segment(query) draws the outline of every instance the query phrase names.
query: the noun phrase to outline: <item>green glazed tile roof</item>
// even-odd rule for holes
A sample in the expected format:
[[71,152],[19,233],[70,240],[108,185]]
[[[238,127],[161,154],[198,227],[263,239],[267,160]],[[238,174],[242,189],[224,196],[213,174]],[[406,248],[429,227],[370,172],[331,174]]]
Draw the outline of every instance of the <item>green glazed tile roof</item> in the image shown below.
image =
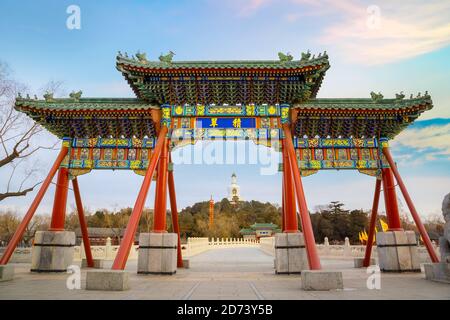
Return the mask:
[[326,98],[312,99],[293,106],[302,109],[322,109],[345,110],[399,110],[421,105],[427,106],[426,110],[432,109],[432,101],[430,95],[425,95],[427,96],[415,97],[408,99],[383,99],[376,101],[370,98],[344,98],[340,99]]
[[251,229],[246,229],[244,228],[240,230],[240,233],[243,234],[254,234],[255,232],[255,231]]
[[173,61],[169,63],[160,61],[142,61],[135,58],[126,57],[122,55],[117,55],[117,65],[120,66],[121,64],[150,69],[295,69],[304,67],[328,64],[328,55],[324,54],[316,57],[307,59],[286,61],[274,60],[247,60],[225,61]]
[[249,227],[253,228],[251,229],[269,228],[274,229],[278,228],[278,225],[271,223],[255,223]]
[[173,61],[164,57],[160,57],[161,61],[148,61],[143,54],[137,54],[139,58],[125,56],[120,54],[117,56],[116,67],[123,75],[137,96],[143,100],[160,105],[165,104],[209,104],[213,103],[217,104],[278,103],[286,103],[290,104],[303,101],[316,96],[326,72],[330,66],[327,54],[313,56],[309,53],[302,55],[301,59],[295,61],[292,56],[281,55],[282,59],[276,60],[246,61],[242,60],[234,61]]
[[104,111],[127,110],[139,110],[152,108],[152,106],[145,102],[135,98],[82,98],[78,100],[67,98],[59,99],[57,98],[50,101],[30,99],[16,98],[16,109],[20,110],[26,107],[43,110],[52,111],[95,111],[99,111],[106,110]]

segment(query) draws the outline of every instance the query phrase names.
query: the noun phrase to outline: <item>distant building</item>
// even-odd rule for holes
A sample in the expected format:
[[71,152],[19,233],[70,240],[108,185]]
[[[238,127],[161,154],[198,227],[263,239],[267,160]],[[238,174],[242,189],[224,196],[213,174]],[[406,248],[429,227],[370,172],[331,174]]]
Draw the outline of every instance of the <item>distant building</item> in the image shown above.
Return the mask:
[[237,177],[235,173],[233,173],[231,177],[231,184],[228,191],[229,193],[228,199],[231,203],[235,204],[239,202],[239,201],[243,201],[242,197],[240,195],[240,188],[238,184],[237,183]]
[[254,224],[249,227],[251,228],[246,229],[244,228],[240,230],[240,234],[242,235],[244,239],[258,239],[262,237],[268,237],[272,236],[276,233],[282,232],[280,231],[282,230],[278,228],[278,225],[271,223],[254,223]]

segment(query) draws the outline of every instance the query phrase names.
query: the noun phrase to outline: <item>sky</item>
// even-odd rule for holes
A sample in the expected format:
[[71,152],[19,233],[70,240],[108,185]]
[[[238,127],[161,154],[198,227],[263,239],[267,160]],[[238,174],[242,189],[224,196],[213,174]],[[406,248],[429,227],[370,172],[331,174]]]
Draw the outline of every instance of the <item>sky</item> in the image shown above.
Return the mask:
[[[37,93],[49,80],[62,81],[65,92],[83,90],[83,97],[133,97],[133,93],[122,76],[115,68],[115,58],[118,51],[130,53],[146,52],[148,59],[155,60],[162,53],[175,52],[174,60],[241,60],[276,59],[279,51],[290,52],[297,60],[308,48],[314,55],[327,50],[331,64],[319,93],[318,98],[368,97],[371,91],[382,92],[385,97],[392,97],[402,90],[406,95],[429,91],[435,106],[391,142],[392,151],[411,196],[421,216],[440,215],[442,199],[450,190],[450,1],[389,1],[237,0],[219,1],[207,0],[173,1],[18,1],[2,0],[0,6],[0,61],[7,63],[15,79],[27,85],[31,93]],[[281,203],[281,175],[261,175],[261,164],[231,164],[227,165],[174,165],[179,208],[213,197],[217,201],[227,196],[231,173],[236,172],[243,199]],[[338,199],[349,209],[370,209],[375,184],[373,178],[351,171],[325,171],[303,179],[309,209]],[[78,178],[84,203],[91,211],[100,208],[115,209],[133,205],[143,178],[130,172],[120,171],[98,171]],[[0,204],[0,211],[9,209],[24,213],[36,192],[24,197],[4,200]],[[43,177],[58,151],[39,152],[29,165],[41,168]],[[80,8],[80,29],[69,29],[66,22],[73,12],[67,10],[71,4]],[[37,213],[51,213],[53,190],[51,186]],[[7,169],[0,169],[1,189],[8,176]],[[152,186],[146,206],[153,207],[154,184]],[[68,209],[74,208],[74,198],[69,196]],[[403,213],[408,211],[398,191]],[[42,136],[43,141],[53,139],[50,134]],[[262,148],[248,145],[251,150]]]

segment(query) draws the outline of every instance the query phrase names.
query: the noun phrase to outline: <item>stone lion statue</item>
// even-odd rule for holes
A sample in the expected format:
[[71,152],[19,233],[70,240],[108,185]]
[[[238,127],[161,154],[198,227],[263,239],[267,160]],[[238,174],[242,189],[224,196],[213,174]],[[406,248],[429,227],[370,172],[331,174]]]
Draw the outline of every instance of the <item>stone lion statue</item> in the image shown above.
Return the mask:
[[445,222],[444,229],[444,236],[439,238],[439,242],[441,258],[441,262],[450,262],[450,193],[444,197],[444,199],[442,205],[442,213],[444,217]]

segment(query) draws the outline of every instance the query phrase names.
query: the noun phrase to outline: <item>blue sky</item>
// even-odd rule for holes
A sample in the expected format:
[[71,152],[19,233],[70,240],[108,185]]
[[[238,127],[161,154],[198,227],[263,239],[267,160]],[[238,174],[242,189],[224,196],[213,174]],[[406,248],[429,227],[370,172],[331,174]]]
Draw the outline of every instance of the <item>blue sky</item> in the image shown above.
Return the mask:
[[[327,49],[331,65],[318,96],[323,97],[368,97],[370,91],[381,91],[385,97],[393,97],[396,92],[404,91],[407,96],[428,90],[433,99],[434,108],[392,142],[393,152],[399,162],[400,170],[421,215],[439,214],[442,199],[450,190],[450,63],[450,3],[441,1],[377,1],[375,9],[370,1],[250,0],[142,1],[17,1],[3,0],[0,5],[0,60],[9,64],[15,79],[29,86],[31,92],[37,92],[48,80],[63,80],[66,92],[83,89],[83,96],[102,97],[132,97],[133,93],[115,67],[115,57],[118,50],[132,54],[139,50],[146,52],[149,59],[156,59],[162,52],[175,51],[175,60],[277,59],[277,51],[290,52],[295,58],[308,49],[317,54]],[[180,166],[175,167],[179,206],[183,207],[197,201],[208,199],[211,194],[217,201],[226,195],[231,173],[236,170],[243,198],[279,202],[281,181],[280,176],[261,176],[258,165]],[[350,208],[371,208],[374,180],[357,172],[320,172],[303,180],[310,208],[340,199]],[[98,172],[79,178],[85,204],[90,208],[117,208],[133,205],[142,178],[126,172]],[[67,8],[72,3],[81,8],[81,30],[66,29]],[[0,208],[16,209],[23,212],[34,194],[26,197],[2,201]],[[36,159],[45,172],[55,154],[49,152],[38,154]],[[53,198],[47,195],[39,210],[43,214],[50,210]],[[147,205],[153,206],[153,185]],[[8,174],[0,171],[2,182]],[[69,207],[74,205],[70,197]]]

